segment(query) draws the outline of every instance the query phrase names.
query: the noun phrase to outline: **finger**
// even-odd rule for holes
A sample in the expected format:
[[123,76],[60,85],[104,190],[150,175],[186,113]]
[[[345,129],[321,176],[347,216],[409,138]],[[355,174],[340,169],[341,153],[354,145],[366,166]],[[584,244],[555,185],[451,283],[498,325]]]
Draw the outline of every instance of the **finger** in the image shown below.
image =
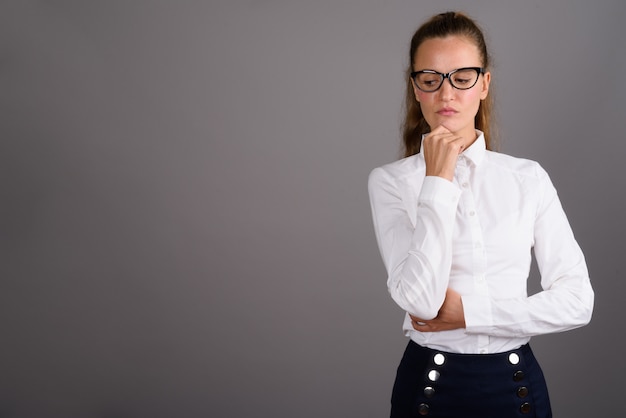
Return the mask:
[[431,133],[423,139],[425,145],[441,147],[457,147],[460,145],[462,146],[465,141],[463,137],[457,134],[449,132],[441,132],[437,133]]
[[440,125],[435,128],[431,130],[431,134],[446,133],[450,133],[452,132],[443,125]]
[[451,136],[447,138],[446,139],[447,144],[446,144],[450,149],[450,150],[455,152],[459,155],[464,149],[465,145],[465,141],[463,137],[455,134],[451,134]]
[[426,322],[426,321],[411,314],[409,314],[410,317],[412,321],[422,322]]
[[421,332],[430,332],[433,330],[431,325],[428,323],[424,323],[412,322],[412,325],[415,330]]
[[423,139],[427,142],[437,142],[441,141],[446,142],[451,140],[455,138],[455,135],[450,132],[446,131],[442,131],[440,132],[432,132],[426,135],[427,136]]
[[411,317],[413,318],[411,322],[414,327],[424,327],[428,325],[428,323],[427,322],[417,318]]
[[[456,142],[460,142],[462,143],[466,142],[465,138],[457,133],[449,130],[443,125],[439,125],[429,133],[428,133],[424,139],[430,141],[443,142],[441,143],[451,144]],[[461,144],[460,148],[461,150],[465,147]]]

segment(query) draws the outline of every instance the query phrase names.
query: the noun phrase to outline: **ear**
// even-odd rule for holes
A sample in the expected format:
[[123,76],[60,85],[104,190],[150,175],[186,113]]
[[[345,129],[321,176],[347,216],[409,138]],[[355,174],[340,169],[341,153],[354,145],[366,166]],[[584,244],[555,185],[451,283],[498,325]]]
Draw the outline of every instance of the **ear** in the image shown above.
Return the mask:
[[480,99],[483,100],[488,96],[490,82],[491,80],[491,76],[490,72],[486,71],[483,75],[482,87],[480,95]]

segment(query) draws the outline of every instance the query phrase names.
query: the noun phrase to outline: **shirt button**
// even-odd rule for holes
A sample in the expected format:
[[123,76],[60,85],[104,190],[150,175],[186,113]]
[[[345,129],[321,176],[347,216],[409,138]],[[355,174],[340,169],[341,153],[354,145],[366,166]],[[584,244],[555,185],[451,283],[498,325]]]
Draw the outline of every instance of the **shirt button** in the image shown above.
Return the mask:
[[473,210],[469,212],[469,214],[470,216],[474,216],[475,214],[475,210],[474,212]]
[[462,187],[465,188],[469,187],[468,186],[468,184],[469,183],[466,182],[462,183]]
[[481,354],[486,354],[487,352],[487,350],[485,349],[480,349],[479,352]]

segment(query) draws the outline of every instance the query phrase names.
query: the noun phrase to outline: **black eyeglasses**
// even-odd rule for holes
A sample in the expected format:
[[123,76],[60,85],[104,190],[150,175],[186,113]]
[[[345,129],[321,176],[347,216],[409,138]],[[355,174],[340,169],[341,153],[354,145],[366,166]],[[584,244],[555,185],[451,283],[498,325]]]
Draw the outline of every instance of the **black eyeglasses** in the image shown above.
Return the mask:
[[413,72],[410,75],[418,89],[425,92],[433,92],[438,90],[442,85],[445,79],[447,78],[452,86],[457,89],[464,90],[470,89],[477,83],[479,76],[485,72],[484,68],[478,67],[464,67],[452,71],[446,74],[431,70],[424,70]]

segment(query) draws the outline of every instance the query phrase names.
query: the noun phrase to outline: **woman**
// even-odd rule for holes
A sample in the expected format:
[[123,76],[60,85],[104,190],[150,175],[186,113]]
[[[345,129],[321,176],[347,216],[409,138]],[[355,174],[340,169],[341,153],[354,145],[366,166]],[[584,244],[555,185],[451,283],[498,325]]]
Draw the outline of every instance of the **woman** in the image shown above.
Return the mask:
[[[481,29],[465,14],[450,12],[435,16],[418,28],[411,42],[407,80],[406,119],[404,129],[405,158],[373,170],[368,181],[376,237],[388,275],[388,289],[395,302],[407,312],[403,328],[410,340],[399,366],[392,394],[392,418],[428,415],[434,417],[552,417],[545,380],[528,344],[531,336],[568,330],[585,325],[590,321],[594,298],[583,254],[575,240],[555,190],[546,172],[535,162],[493,152],[490,132],[489,57]],[[539,265],[543,292],[528,297],[526,284],[531,264],[531,248]]]

